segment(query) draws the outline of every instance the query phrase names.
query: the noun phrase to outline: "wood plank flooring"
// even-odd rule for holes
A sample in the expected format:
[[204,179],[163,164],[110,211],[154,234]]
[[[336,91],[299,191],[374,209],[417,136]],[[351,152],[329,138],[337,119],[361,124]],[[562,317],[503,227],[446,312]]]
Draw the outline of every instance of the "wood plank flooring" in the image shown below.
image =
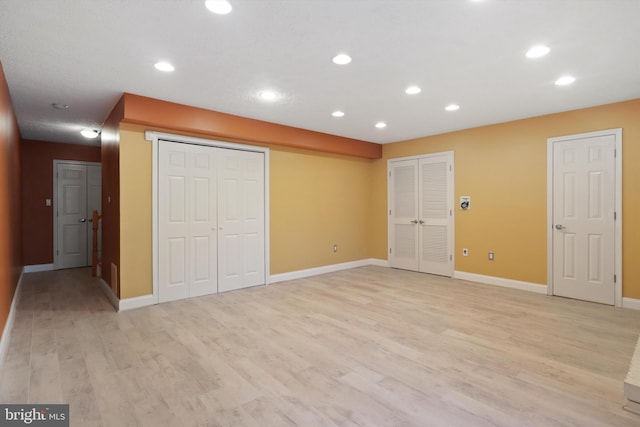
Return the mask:
[[310,278],[153,306],[119,313],[114,312],[87,269],[25,274],[8,354],[0,371],[0,401],[6,403],[70,403],[71,426],[600,426],[640,426],[640,416],[624,411],[623,382],[640,329],[640,312],[379,267],[366,267]]

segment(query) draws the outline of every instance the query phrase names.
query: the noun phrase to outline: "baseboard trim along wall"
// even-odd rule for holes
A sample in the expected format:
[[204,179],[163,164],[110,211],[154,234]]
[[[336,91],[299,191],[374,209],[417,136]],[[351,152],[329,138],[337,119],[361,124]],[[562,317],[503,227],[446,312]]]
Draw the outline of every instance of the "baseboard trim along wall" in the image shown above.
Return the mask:
[[379,259],[366,259],[362,260],[348,262],[318,267],[271,275],[269,283],[275,283],[303,278],[355,268],[372,265],[388,267],[388,261]]
[[622,306],[624,308],[638,310],[640,310],[640,299],[629,298],[627,297],[623,297]]
[[0,340],[0,366],[4,365],[4,360],[8,349],[15,319],[16,307],[21,292],[23,276],[26,270],[23,268],[19,278],[13,298],[8,317],[3,331]]
[[147,306],[154,305],[154,300],[152,294],[147,295],[119,300],[119,311],[123,311],[128,310],[139,308]]
[[119,299],[114,294],[109,285],[102,279],[100,279],[100,287],[103,292],[113,306],[116,310],[117,311],[119,311],[119,307],[120,303]]
[[51,271],[55,268],[53,263],[50,264],[46,264],[30,265],[24,266],[24,273],[40,272],[45,271]]
[[547,289],[546,285],[503,278],[483,275],[459,271],[454,271],[454,275],[453,278],[468,281],[492,285],[515,289],[527,291],[547,295]]

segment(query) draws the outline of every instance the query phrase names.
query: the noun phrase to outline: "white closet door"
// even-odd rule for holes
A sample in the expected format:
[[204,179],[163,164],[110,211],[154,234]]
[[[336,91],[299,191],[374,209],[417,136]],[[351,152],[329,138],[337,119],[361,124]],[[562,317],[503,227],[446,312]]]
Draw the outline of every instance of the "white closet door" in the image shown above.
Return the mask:
[[264,154],[260,153],[225,149],[218,149],[219,181],[218,223],[219,227],[218,288],[220,292],[258,285],[265,283],[265,256],[264,237],[265,233],[264,216]]
[[417,227],[418,219],[418,162],[414,160],[406,160],[404,161],[394,161],[390,166],[390,182],[389,186],[390,194],[390,226],[391,230],[390,237],[390,263],[392,267],[419,271],[419,251]]
[[217,293],[217,235],[216,231],[217,221],[217,192],[215,150],[210,147],[191,145],[192,154],[189,158],[190,168],[188,193],[189,233],[188,270],[190,277],[190,288],[189,297]]
[[419,206],[420,212],[419,216],[420,266],[419,271],[438,275],[453,276],[453,266],[452,255],[453,237],[451,221],[453,203],[452,196],[452,176],[450,155],[424,157],[419,160],[420,173],[420,201]]
[[207,147],[164,141],[159,142],[159,215],[159,301],[162,302],[217,292],[216,221],[216,189],[215,150]]

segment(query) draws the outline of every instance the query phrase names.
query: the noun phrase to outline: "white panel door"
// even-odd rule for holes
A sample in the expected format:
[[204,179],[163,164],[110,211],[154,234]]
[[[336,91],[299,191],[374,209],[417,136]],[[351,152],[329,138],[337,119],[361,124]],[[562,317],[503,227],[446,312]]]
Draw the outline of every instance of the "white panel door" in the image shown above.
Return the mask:
[[452,190],[453,180],[451,155],[425,157],[419,160],[419,173],[420,177],[419,186],[419,244],[420,264],[419,271],[423,272],[451,277],[453,273],[453,263],[452,259],[453,245],[452,215],[453,203]]
[[224,149],[217,149],[219,197],[218,202],[218,240],[219,244],[218,259],[218,288],[220,292],[264,284],[265,282],[265,249],[264,240],[265,232],[264,199],[265,195],[264,182],[264,153]]
[[390,166],[389,200],[390,204],[390,265],[395,268],[418,271],[420,266],[418,232],[418,202],[419,196],[418,173],[419,169],[417,160],[393,161]]
[[87,192],[86,165],[58,163],[56,168],[57,180],[57,187],[56,191],[57,263],[56,267],[61,269],[68,268],[84,267],[88,265],[87,223]]
[[613,305],[615,301],[614,262],[615,161],[614,157],[615,135],[603,136],[556,142],[553,147],[553,294],[562,296]]
[[158,214],[159,232],[158,236],[159,276],[159,301],[163,302],[217,292],[216,198],[215,157],[215,150],[207,147],[164,141],[159,142],[159,173]]

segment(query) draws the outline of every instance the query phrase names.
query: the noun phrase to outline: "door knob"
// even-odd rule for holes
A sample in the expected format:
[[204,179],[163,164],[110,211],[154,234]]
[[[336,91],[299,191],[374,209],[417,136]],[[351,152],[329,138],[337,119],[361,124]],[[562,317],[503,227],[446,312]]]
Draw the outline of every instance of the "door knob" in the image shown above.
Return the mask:
[[566,229],[566,227],[560,224],[556,224],[555,227],[557,230],[561,230]]
[[79,222],[84,223],[87,221],[86,218],[83,218],[79,219]]
[[411,223],[416,224],[418,223],[418,220],[412,220]]
[[423,220],[419,220],[419,224],[424,224],[424,221]]

